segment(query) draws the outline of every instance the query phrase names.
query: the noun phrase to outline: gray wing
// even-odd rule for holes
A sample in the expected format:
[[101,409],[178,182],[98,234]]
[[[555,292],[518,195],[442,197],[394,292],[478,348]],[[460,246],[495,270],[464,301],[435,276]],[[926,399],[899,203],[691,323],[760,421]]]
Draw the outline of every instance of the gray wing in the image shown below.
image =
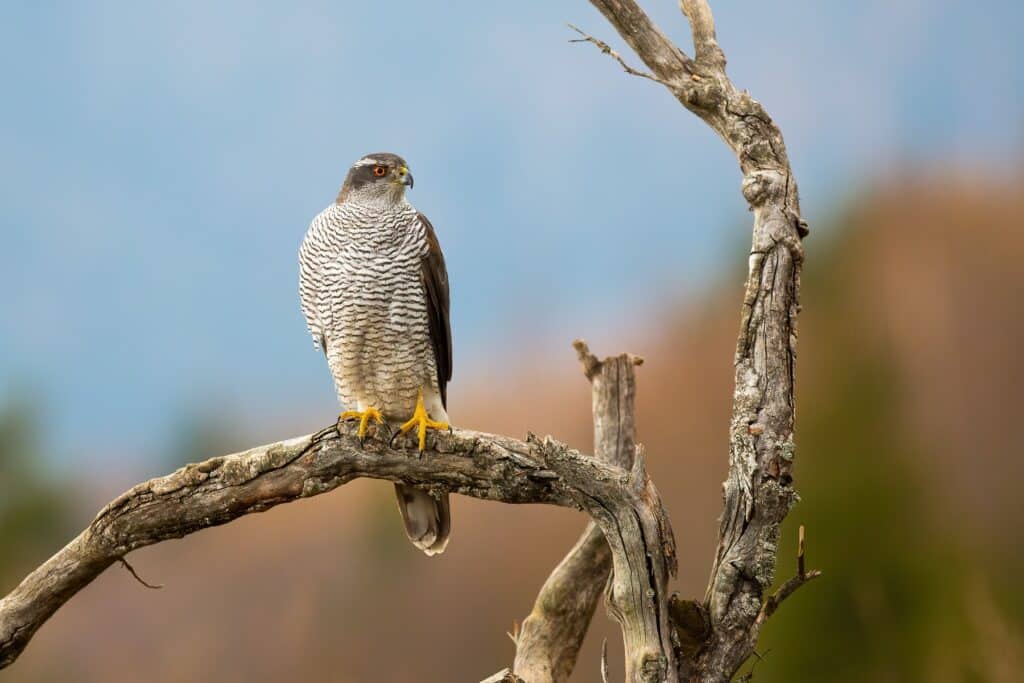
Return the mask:
[[428,314],[429,331],[434,353],[438,376],[437,380],[442,402],[446,406],[446,387],[452,376],[452,349],[449,313],[449,292],[448,277],[443,254],[435,232],[431,223],[422,213],[418,213],[418,218],[425,227],[428,245],[428,250],[423,260],[421,273],[425,291]]

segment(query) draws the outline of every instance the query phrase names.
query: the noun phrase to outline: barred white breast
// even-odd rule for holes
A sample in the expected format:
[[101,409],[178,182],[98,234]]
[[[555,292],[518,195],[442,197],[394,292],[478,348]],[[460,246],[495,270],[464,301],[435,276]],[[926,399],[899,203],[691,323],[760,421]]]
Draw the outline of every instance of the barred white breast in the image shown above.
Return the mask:
[[437,370],[429,333],[426,300],[421,277],[422,261],[427,251],[426,229],[408,201],[394,206],[365,205],[351,201],[329,206],[313,220],[300,251],[300,290],[303,310],[315,343],[325,352],[340,400],[348,407],[361,410],[371,405],[394,419],[408,417],[414,409],[419,389],[425,386],[438,393]]

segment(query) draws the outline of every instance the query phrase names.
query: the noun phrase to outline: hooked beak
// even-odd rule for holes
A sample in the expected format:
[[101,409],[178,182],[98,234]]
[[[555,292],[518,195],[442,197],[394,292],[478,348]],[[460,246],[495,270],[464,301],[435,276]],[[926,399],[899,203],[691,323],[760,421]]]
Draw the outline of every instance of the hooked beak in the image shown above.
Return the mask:
[[400,183],[411,189],[413,187],[414,181],[413,177],[408,168],[403,166],[396,171]]

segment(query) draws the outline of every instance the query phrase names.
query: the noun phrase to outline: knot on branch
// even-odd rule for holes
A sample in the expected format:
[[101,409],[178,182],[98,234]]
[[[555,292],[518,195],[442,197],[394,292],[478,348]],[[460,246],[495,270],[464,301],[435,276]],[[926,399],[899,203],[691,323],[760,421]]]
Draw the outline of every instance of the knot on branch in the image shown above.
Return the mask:
[[663,654],[651,652],[645,657],[641,665],[640,672],[640,680],[644,682],[655,683],[660,683],[667,679],[668,661]]
[[742,194],[752,208],[759,208],[770,200],[778,200],[783,199],[786,191],[786,175],[774,170],[753,170],[746,175],[742,184]]

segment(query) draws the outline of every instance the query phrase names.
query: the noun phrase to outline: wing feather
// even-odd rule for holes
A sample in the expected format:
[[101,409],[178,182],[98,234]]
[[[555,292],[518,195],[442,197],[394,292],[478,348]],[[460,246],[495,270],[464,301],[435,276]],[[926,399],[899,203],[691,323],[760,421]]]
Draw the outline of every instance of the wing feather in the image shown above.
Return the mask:
[[425,227],[428,245],[428,250],[422,262],[422,277],[426,298],[430,338],[433,346],[438,376],[438,386],[442,401],[445,406],[447,396],[446,387],[452,376],[452,350],[449,311],[449,288],[447,272],[443,254],[435,232],[431,223],[422,213],[418,213],[418,218]]

